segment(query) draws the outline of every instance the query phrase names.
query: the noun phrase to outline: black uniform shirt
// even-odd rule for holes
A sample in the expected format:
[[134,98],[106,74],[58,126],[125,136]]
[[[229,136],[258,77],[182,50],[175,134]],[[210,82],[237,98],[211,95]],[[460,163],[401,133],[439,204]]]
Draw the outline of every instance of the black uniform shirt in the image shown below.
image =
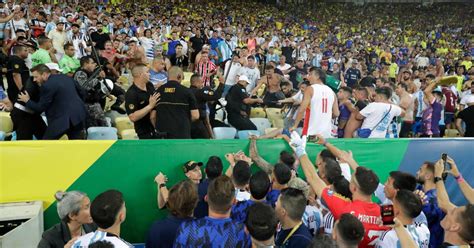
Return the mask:
[[[15,55],[13,55],[9,57],[7,64],[7,72],[6,74],[8,86],[7,92],[10,100],[13,104],[14,103],[16,102],[19,94],[24,88],[29,80],[30,76],[28,67],[26,65],[24,60],[19,57]],[[22,89],[18,89],[17,85],[15,83],[13,77],[13,73],[19,73],[21,76],[22,85],[23,85]]]
[[207,115],[206,111],[207,103],[207,102],[212,101],[216,101],[221,98],[223,92],[224,86],[223,84],[219,84],[219,85],[215,92],[213,89],[209,87],[205,87],[201,89],[196,88],[198,87],[191,86],[190,89],[193,93],[196,98],[197,103],[197,107],[199,111],[200,117],[201,120],[205,120]]
[[[152,83],[148,82],[146,85],[146,92],[140,89],[134,84],[129,88],[125,95],[125,104],[127,115],[129,115],[137,111],[146,107],[149,103],[149,97],[154,93],[154,87]],[[149,113],[141,119],[135,122],[134,125],[137,135],[141,135],[148,134],[154,131],[154,128],[150,120],[150,113]]]
[[248,115],[250,111],[250,105],[244,104],[243,100],[249,97],[245,87],[238,83],[231,87],[228,94],[226,97],[227,105],[226,104],[226,109],[229,114],[239,114],[240,116],[240,111],[245,111]]
[[160,100],[158,103],[156,108],[157,112],[157,118],[156,129],[160,132],[166,132],[169,139],[191,139],[191,124],[190,111],[198,109],[197,108],[196,98],[190,90],[176,81],[169,81],[156,90],[160,95]]

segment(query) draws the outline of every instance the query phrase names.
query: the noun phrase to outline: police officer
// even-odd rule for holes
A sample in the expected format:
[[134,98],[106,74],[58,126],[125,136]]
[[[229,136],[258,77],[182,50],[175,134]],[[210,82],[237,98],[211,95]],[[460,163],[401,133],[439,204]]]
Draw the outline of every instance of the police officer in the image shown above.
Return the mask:
[[86,128],[97,126],[107,126],[107,122],[105,118],[105,114],[100,104],[103,94],[100,89],[101,85],[101,80],[105,79],[105,74],[102,70],[99,74],[93,75],[97,67],[97,64],[91,56],[85,56],[80,59],[81,68],[74,73],[74,78],[83,88],[87,93],[85,101],[85,104],[88,115],[86,121]]
[[250,121],[249,117],[251,105],[257,103],[263,103],[263,100],[259,98],[251,98],[246,91],[246,87],[250,82],[247,76],[243,75],[238,77],[238,82],[232,86],[226,98],[227,103],[226,108],[228,115],[228,120],[230,124],[234,127],[239,130],[257,130],[256,126]]
[[221,98],[224,88],[224,80],[221,74],[219,72],[217,75],[220,83],[215,91],[208,86],[204,87],[204,83],[201,76],[197,74],[192,75],[190,80],[191,82],[191,86],[190,88],[196,98],[198,110],[199,110],[199,120],[192,123],[191,130],[191,137],[194,139],[207,139],[212,138],[212,130],[210,125],[208,112],[209,108],[208,102],[215,101]]
[[141,139],[153,139],[158,138],[154,125],[155,125],[156,114],[155,107],[160,95],[154,92],[154,86],[149,80],[150,76],[146,65],[140,64],[132,68],[133,83],[125,94],[125,106],[129,118],[134,124],[135,130],[140,140]]
[[182,69],[176,66],[174,66],[169,69],[168,74],[169,75],[168,82],[157,89],[161,99],[156,107],[157,117],[156,127],[157,131],[166,133],[168,139],[191,139],[191,122],[199,120],[199,111],[197,106],[196,99],[192,92],[186,87],[181,85],[181,81],[185,78]]
[[40,113],[35,113],[30,109],[27,108],[23,102],[17,101],[19,93],[25,91],[29,94],[33,101],[39,101],[39,86],[31,82],[29,70],[25,63],[25,60],[28,56],[28,51],[26,47],[21,45],[18,45],[13,48],[14,55],[10,56],[7,63],[7,71],[8,95],[13,105],[13,108],[11,113],[11,117],[13,124],[13,130],[16,131],[17,140],[32,140],[34,135],[37,139],[41,139],[46,130],[46,125],[41,117]]

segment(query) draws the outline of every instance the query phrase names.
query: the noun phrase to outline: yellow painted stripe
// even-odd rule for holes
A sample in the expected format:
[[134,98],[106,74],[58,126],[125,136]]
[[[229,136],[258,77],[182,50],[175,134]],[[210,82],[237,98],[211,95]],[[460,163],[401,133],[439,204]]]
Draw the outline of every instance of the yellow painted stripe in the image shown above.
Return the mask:
[[13,202],[18,201],[43,200],[45,209],[54,201],[54,196],[50,193],[59,190],[65,190],[75,181],[103,154],[113,145],[115,141],[21,141],[17,142],[0,142],[0,202]]

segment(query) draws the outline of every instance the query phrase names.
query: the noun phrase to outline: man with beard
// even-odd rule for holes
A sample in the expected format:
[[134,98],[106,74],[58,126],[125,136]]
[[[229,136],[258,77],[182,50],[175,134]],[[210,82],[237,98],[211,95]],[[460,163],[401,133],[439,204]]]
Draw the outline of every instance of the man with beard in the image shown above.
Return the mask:
[[423,191],[426,197],[423,203],[423,212],[426,216],[428,221],[428,227],[430,231],[430,248],[438,247],[442,244],[444,235],[444,231],[440,224],[445,215],[441,209],[438,204],[437,197],[436,183],[440,180],[444,179],[435,176],[435,164],[431,162],[426,161],[420,168],[417,173],[417,180],[419,184],[416,189]]
[[105,48],[105,43],[110,40],[110,38],[109,34],[103,32],[104,25],[100,22],[96,23],[97,31],[91,33],[90,36],[90,37],[92,40],[96,49],[99,50],[104,50]]

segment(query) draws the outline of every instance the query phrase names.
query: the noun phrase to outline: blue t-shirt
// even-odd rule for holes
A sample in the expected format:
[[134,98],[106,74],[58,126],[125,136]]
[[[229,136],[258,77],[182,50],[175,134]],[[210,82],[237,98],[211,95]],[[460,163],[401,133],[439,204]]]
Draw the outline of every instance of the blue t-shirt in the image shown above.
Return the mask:
[[198,190],[199,200],[197,205],[195,209],[194,210],[194,217],[198,219],[201,218],[208,216],[208,204],[204,199],[207,194],[209,182],[209,179],[203,179],[198,185]]
[[232,207],[231,214],[231,218],[235,221],[242,223],[244,223],[246,219],[247,215],[247,209],[251,206],[255,204],[256,203],[252,200],[248,200],[244,201],[241,201],[236,204]]
[[162,220],[155,221],[150,228],[146,242],[146,248],[165,248],[172,247],[176,236],[176,232],[179,227],[183,222],[192,220],[192,218],[178,218],[170,214],[168,217]]
[[180,42],[179,40],[173,40],[168,43],[168,50],[167,55],[170,56],[176,53],[176,45],[181,43]]
[[[338,120],[339,122],[344,121],[348,121],[350,117],[351,113],[349,109],[344,104],[340,104],[342,105],[339,105],[339,109],[340,113]],[[343,138],[344,136],[344,128],[338,128],[338,138]]]
[[[441,221],[445,216],[444,212],[439,208],[437,201],[437,193],[436,189],[433,189],[425,192],[427,204],[423,204],[423,212],[426,216],[428,223],[428,227],[430,231],[430,243],[429,248],[436,248],[442,245],[444,237],[444,231],[440,224]],[[417,189],[422,190],[421,184]]]
[[209,42],[211,46],[212,51],[213,50],[216,50],[218,46],[218,43],[223,39],[221,38],[211,38],[210,40],[209,38]]
[[167,83],[168,77],[167,72],[163,71],[161,72],[157,72],[153,70],[149,70],[150,77],[150,81],[154,86],[158,84],[163,84]]
[[313,237],[312,236],[307,226],[303,224],[291,235],[288,240],[284,243],[285,240],[292,230],[293,229],[280,230],[277,234],[275,242],[276,246],[282,248],[293,248],[308,247],[308,246],[311,242]]
[[221,219],[214,219],[206,216],[205,218],[194,220],[187,222],[183,222],[178,229],[175,242],[173,247],[177,248],[182,247],[211,247],[215,248],[234,247],[251,247],[251,240],[249,235],[245,232],[243,223],[234,222],[231,218]]
[[266,198],[268,203],[274,208],[280,194],[280,190],[273,189],[268,193]]

